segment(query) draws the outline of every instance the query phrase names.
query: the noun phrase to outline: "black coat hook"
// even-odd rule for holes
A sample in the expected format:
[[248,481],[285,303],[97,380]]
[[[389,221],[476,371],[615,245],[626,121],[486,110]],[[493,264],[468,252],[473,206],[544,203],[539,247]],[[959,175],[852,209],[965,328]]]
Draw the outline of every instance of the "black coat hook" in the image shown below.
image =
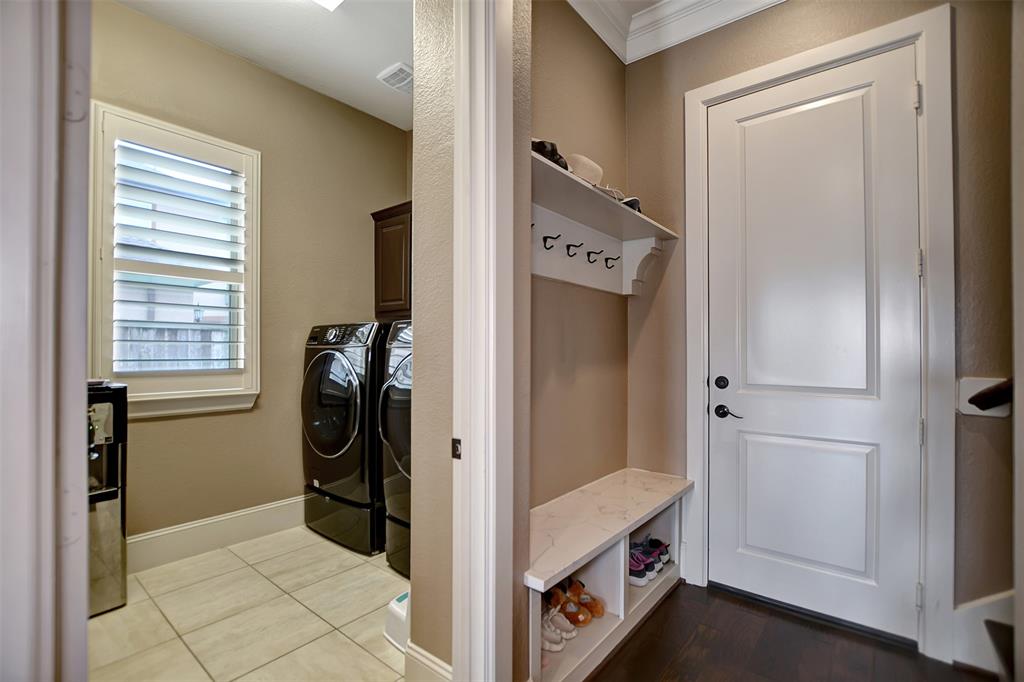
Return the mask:
[[549,240],[554,241],[560,239],[562,235],[560,232],[558,235],[554,236],[547,235],[542,238],[543,244],[543,248],[546,250],[550,250],[555,247],[553,245],[549,245]]
[[583,242],[576,244],[568,243],[565,247],[568,257],[574,257],[577,255],[575,250],[583,246]]
[[620,260],[621,256],[619,257],[607,257],[603,260],[605,260],[605,267],[608,269],[612,269],[614,266],[614,261]]
[[588,263],[595,263],[597,259],[596,257],[600,254],[604,252],[604,249],[596,251],[587,251],[587,259]]

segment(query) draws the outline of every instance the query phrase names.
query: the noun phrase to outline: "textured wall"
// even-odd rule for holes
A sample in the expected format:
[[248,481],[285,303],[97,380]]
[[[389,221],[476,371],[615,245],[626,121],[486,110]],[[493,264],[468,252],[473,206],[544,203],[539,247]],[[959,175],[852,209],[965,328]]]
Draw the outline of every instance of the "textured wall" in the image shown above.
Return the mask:
[[528,638],[514,634],[528,632],[529,603],[528,592],[520,578],[529,566],[529,527],[531,448],[531,317],[532,313],[531,280],[532,239],[531,228],[531,156],[530,145],[532,96],[531,73],[532,52],[531,31],[532,3],[528,0],[513,0],[513,168],[514,292],[514,394],[513,539],[512,555],[513,623],[512,679],[518,682],[529,677]]
[[414,379],[417,396],[412,409],[412,441],[417,449],[415,481],[412,490],[412,513],[415,523],[411,551],[411,587],[415,601],[411,611],[411,641],[443,660],[451,662],[452,528],[452,273],[454,91],[453,22],[453,0],[416,0],[414,20],[414,61],[418,65],[414,93],[413,182],[413,263]]
[[[627,424],[626,343],[626,299],[618,295],[591,290],[566,283],[533,278],[532,387],[530,500],[533,507],[626,465]],[[562,153],[579,152],[595,160],[605,170],[603,183],[626,189],[625,66],[564,0],[534,0],[532,23],[532,137],[555,141]]]
[[252,411],[131,422],[127,505],[128,533],[139,533],[299,495],[303,489],[299,401],[305,336],[315,323],[373,318],[373,225],[369,212],[406,200],[406,132],[267,71],[122,6],[104,0],[93,2],[93,97],[262,151],[261,234],[261,394]]
[[[954,2],[956,200],[957,204],[957,306],[958,366],[960,375],[1008,376],[1011,371],[1010,335],[1009,188],[1009,76],[1010,3],[1004,2]],[[641,196],[646,214],[680,230],[684,217],[683,96],[689,90],[927,9],[937,3],[836,0],[791,0],[627,66],[626,73],[630,187]],[[684,250],[681,242],[652,265],[652,277],[663,280],[630,304],[630,464],[679,472],[686,457],[682,450],[685,364],[682,359],[685,291]],[[956,598],[959,603],[1011,587],[1011,533],[1010,420],[957,416],[957,539]]]

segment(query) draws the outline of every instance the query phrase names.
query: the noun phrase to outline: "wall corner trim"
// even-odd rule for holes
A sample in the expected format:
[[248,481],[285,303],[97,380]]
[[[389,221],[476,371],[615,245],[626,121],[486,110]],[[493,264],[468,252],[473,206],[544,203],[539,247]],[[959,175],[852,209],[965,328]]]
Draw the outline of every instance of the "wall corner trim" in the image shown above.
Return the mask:
[[407,643],[406,654],[406,665],[405,678],[411,682],[432,682],[453,680],[452,666],[424,649],[411,640]]
[[953,657],[954,661],[999,674],[1001,665],[985,626],[985,621],[989,620],[1014,625],[1014,590],[1008,590],[971,601],[957,606],[954,610],[954,648]]
[[289,498],[131,536],[127,537],[127,569],[130,574],[271,533],[299,526],[304,523],[304,502],[306,494]]

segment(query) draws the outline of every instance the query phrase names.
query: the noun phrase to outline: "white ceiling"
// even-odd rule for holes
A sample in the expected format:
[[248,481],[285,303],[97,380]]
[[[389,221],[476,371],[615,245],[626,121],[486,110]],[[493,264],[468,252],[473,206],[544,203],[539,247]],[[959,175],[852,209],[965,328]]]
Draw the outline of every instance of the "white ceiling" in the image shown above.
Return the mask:
[[568,0],[572,7],[619,57],[625,63],[630,63],[784,1],[780,0]]
[[310,0],[119,0],[123,4],[269,70],[406,130],[412,129],[412,97],[389,88],[375,78],[378,73],[397,62],[413,64],[413,0],[346,0],[332,13]]

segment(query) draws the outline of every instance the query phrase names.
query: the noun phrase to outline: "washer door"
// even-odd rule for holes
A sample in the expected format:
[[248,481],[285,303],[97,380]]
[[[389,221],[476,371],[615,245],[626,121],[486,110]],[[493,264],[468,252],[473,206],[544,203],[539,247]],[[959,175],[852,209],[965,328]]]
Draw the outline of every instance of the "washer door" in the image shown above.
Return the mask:
[[411,479],[412,462],[411,457],[411,402],[412,380],[412,356],[410,352],[393,371],[390,378],[382,389],[380,398],[379,431],[391,461],[385,463],[385,475],[392,466],[406,478]]
[[304,377],[301,396],[302,425],[305,438],[314,451],[322,457],[333,459],[345,453],[358,435],[360,412],[360,401],[359,378],[350,361],[340,351],[326,350],[317,355],[308,365]]

